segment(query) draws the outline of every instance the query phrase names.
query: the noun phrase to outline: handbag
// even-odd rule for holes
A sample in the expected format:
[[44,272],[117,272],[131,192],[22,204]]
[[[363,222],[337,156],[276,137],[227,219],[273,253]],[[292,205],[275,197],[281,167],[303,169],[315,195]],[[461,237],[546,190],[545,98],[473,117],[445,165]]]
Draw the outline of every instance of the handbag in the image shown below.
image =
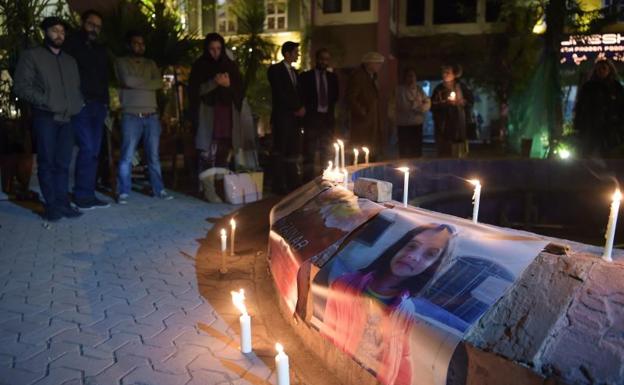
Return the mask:
[[227,174],[224,177],[224,189],[226,202],[233,204],[242,204],[254,202],[262,199],[263,172],[247,172],[249,173]]

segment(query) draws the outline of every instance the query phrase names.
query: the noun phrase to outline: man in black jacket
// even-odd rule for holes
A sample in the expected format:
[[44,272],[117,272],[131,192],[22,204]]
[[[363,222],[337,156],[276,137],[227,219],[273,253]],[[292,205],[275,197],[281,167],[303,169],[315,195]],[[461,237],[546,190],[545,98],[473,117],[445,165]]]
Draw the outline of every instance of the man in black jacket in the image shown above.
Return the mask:
[[305,114],[305,109],[300,97],[299,84],[297,71],[292,67],[292,63],[296,62],[299,56],[299,43],[288,41],[282,45],[281,52],[285,60],[270,66],[267,73],[272,92],[272,110],[271,117],[273,141],[273,189],[275,193],[282,194],[292,190],[300,185],[300,178],[299,163],[301,155],[301,119]]
[[63,217],[77,217],[82,214],[70,206],[68,196],[68,170],[71,159],[73,140],[73,134],[70,122],[71,117],[78,113],[82,107],[83,101],[80,90],[80,79],[76,60],[61,50],[65,37],[66,25],[64,21],[56,17],[46,17],[40,25],[45,34],[44,45],[24,51],[20,57],[14,77],[14,91],[17,96],[30,104],[33,111],[33,131],[37,148],[38,178],[45,205],[44,218],[50,221],[57,221]]
[[334,131],[335,117],[335,106],[339,96],[338,80],[336,74],[328,71],[331,55],[327,49],[321,48],[315,54],[315,68],[300,74],[300,84],[304,106],[307,112],[304,119],[303,159],[304,181],[312,180],[315,176],[315,155],[318,150],[322,164],[330,159],[329,152]]
[[108,55],[105,47],[96,40],[102,28],[103,18],[97,11],[89,10],[81,14],[82,24],[81,29],[69,37],[64,47],[66,51],[76,59],[80,71],[81,88],[85,101],[85,105],[77,116],[72,119],[72,125],[79,150],[76,161],[74,192],[74,202],[79,208],[86,210],[101,207],[109,207],[109,204],[96,198],[95,194],[96,176],[105,120],[108,112],[109,97],[108,82],[109,64]]

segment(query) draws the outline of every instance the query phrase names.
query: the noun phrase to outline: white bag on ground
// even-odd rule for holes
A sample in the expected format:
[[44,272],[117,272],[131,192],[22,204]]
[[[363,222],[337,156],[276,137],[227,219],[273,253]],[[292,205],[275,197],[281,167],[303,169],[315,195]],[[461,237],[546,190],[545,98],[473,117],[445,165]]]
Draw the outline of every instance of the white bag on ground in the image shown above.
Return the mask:
[[223,179],[225,175],[226,175],[232,172],[226,168],[218,168],[216,167],[205,170],[199,174],[199,184],[200,192],[202,192],[205,199],[210,202],[215,203],[222,203],[223,201],[219,196],[216,191],[215,184],[215,180],[219,178]]

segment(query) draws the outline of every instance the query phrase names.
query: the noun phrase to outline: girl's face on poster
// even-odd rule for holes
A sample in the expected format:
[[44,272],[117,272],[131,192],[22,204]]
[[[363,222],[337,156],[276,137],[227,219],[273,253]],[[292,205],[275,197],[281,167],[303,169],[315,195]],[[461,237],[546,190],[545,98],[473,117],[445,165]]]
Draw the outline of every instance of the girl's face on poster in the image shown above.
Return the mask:
[[440,231],[430,230],[423,231],[412,238],[395,256],[390,263],[390,270],[395,276],[404,277],[416,276],[424,271],[430,266],[437,261],[449,241],[451,235],[448,230],[444,229]]

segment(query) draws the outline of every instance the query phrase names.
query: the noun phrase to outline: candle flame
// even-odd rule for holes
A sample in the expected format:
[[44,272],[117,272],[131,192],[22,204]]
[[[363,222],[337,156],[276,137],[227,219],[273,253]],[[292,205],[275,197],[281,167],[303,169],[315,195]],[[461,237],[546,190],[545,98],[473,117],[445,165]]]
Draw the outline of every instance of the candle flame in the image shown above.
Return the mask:
[[400,168],[395,168],[398,170],[402,172],[407,173],[410,171],[409,167],[398,167]]
[[622,199],[622,195],[619,189],[616,189],[612,197],[612,200],[615,202],[620,202]]
[[230,221],[230,225],[232,229],[236,229],[236,221],[232,218]]
[[275,348],[278,353],[281,354],[284,352],[284,348],[283,345],[278,342],[278,343],[275,344]]
[[248,315],[245,303],[244,304],[245,298],[244,289],[241,288],[238,292],[234,291],[231,291],[232,301],[235,307],[240,311],[242,315]]
[[468,182],[469,183],[475,186],[476,187],[481,186],[481,184],[479,180],[477,179],[472,179],[468,180]]
[[366,147],[362,147],[362,149],[364,152],[368,154],[369,153],[369,149]]
[[337,139],[337,142],[340,147],[343,147],[344,146],[344,142],[340,139]]
[[227,234],[225,229],[221,229],[220,232],[221,237],[227,237]]
[[359,150],[356,148],[354,148],[353,151],[356,156],[359,154]]

